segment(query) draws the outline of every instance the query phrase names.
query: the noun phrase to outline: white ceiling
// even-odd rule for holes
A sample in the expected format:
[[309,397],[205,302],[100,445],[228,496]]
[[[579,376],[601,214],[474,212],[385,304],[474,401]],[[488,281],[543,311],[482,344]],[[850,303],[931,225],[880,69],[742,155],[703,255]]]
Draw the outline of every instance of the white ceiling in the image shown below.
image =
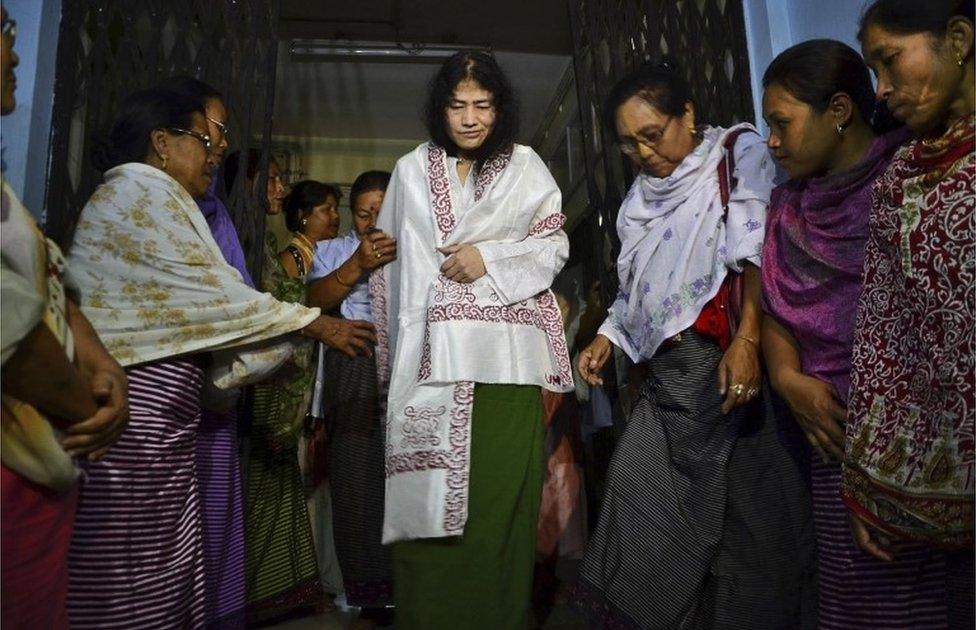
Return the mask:
[[[338,138],[424,139],[426,135],[421,118],[428,82],[438,66],[429,64],[344,62],[292,60],[289,52],[290,41],[284,39],[279,48],[274,128],[275,136]],[[526,142],[532,138],[553,98],[557,87],[571,63],[569,55],[516,52],[496,52],[495,57],[512,82],[521,104],[521,141]]]
[[570,62],[572,49],[566,0],[316,0],[282,0],[274,131],[276,136],[364,139],[400,139],[421,140],[426,137],[420,115],[430,77],[437,65],[348,62],[314,62],[291,60],[289,51],[292,38],[311,38],[347,42],[390,42],[490,47],[509,76],[522,102],[521,142],[526,142],[533,136]]

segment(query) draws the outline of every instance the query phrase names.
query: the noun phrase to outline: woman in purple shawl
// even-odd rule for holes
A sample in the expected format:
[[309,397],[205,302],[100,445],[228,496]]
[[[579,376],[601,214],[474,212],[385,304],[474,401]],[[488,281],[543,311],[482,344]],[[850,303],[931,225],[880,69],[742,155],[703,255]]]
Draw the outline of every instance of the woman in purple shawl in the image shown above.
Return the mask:
[[[198,432],[195,457],[202,508],[202,518],[205,560],[205,618],[208,627],[243,628],[245,599],[244,562],[244,530],[242,488],[238,449],[237,418],[234,401],[225,401],[223,411],[203,408]],[[216,194],[216,183],[220,178],[214,177],[204,198],[198,198],[197,202],[226,261],[240,272],[244,282],[254,288],[237,232],[226,207]],[[228,115],[220,93],[207,84],[190,77],[176,77],[168,80],[160,87],[203,100],[215,159],[219,165],[228,147],[227,128]]]
[[772,192],[763,251],[762,277],[764,317],[762,341],[772,387],[783,397],[819,458],[812,462],[812,493],[819,566],[819,628],[946,628],[943,556],[918,546],[901,548],[894,559],[886,563],[859,550],[852,541],[840,490],[855,311],[862,285],[862,270],[873,184],[908,134],[900,129],[877,137],[870,125],[875,100],[868,70],[860,56],[848,46],[832,40],[812,40],[787,49],[770,64],[764,76],[763,115],[770,127],[769,148],[791,179]]

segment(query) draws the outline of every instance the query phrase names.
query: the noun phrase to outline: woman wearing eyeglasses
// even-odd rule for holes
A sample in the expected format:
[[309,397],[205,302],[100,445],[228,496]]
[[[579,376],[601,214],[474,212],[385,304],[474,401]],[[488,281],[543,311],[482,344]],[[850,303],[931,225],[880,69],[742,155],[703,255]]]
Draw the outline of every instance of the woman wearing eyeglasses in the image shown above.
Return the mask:
[[596,339],[581,354],[578,365],[582,377],[592,385],[602,385],[600,374],[615,345],[649,371],[611,463],[599,521],[584,558],[578,596],[588,613],[605,627],[676,628],[799,628],[813,552],[808,503],[798,469],[778,442],[767,400],[761,400],[759,268],[766,209],[777,168],[757,131],[746,123],[727,128],[699,126],[688,83],[670,62],[641,67],[612,88],[603,111],[606,123],[638,174],[619,211],[617,228],[622,244],[618,260],[619,292]]
[[215,165],[202,101],[164,90],[145,90],[125,98],[99,161],[106,167],[105,180],[82,210],[69,257],[80,295],[80,305],[114,357],[126,368],[130,390],[131,421],[109,456],[88,466],[69,556],[69,617],[72,628],[153,627],[195,628],[204,626],[204,557],[195,452],[203,390],[228,390],[270,376],[294,354],[299,332],[352,354],[351,327],[346,321],[320,315],[318,310],[279,301],[246,285],[237,271],[226,262],[194,200],[208,190]]

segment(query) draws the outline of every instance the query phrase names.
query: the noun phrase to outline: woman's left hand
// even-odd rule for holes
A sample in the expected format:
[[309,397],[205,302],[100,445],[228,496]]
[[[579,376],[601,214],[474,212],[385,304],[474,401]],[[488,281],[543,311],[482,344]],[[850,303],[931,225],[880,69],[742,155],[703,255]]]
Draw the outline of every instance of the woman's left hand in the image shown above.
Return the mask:
[[759,349],[754,343],[741,337],[735,337],[719,363],[718,372],[719,393],[725,397],[721,409],[723,414],[727,414],[733,409],[749,402],[758,396],[761,386],[761,373],[759,359]]
[[87,456],[90,461],[97,461],[107,453],[125,429],[129,420],[129,411],[126,375],[121,368],[115,369],[109,368],[96,371],[91,376],[92,393],[98,405],[98,410],[94,416],[67,429],[67,435],[62,441],[62,447],[73,457]]
[[439,252],[449,256],[441,266],[440,271],[449,279],[461,283],[471,283],[486,274],[486,268],[482,256],[476,246],[466,244],[438,248]]

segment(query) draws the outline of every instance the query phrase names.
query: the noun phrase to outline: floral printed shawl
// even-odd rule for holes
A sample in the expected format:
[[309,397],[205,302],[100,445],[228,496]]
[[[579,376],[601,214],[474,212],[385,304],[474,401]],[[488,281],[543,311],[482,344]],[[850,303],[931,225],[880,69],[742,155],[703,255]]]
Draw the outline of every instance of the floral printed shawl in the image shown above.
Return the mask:
[[[226,263],[198,206],[181,185],[162,171],[142,163],[128,163],[111,169],[82,211],[69,261],[81,295],[81,306],[111,353],[124,367],[179,355],[236,348],[234,352],[214,355],[217,386],[224,388],[237,386],[268,373],[291,355],[291,344],[257,348],[253,345],[300,329],[316,318],[320,310],[283,302],[247,286],[238,271]],[[240,346],[252,346],[243,352]]]
[[751,125],[743,124],[727,129],[712,127],[706,129],[702,141],[666,179],[642,174],[635,180],[620,209],[616,226],[622,243],[618,261],[619,293],[600,332],[627,353],[633,361],[651,358],[663,341],[689,327],[697,318],[703,306],[716,295],[729,268],[740,272],[745,261],[759,265],[766,208],[777,169],[758,133],[743,133],[735,143],[736,185],[731,191],[728,217],[724,221],[717,170],[724,153],[723,145],[726,135],[740,128],[756,131]]

